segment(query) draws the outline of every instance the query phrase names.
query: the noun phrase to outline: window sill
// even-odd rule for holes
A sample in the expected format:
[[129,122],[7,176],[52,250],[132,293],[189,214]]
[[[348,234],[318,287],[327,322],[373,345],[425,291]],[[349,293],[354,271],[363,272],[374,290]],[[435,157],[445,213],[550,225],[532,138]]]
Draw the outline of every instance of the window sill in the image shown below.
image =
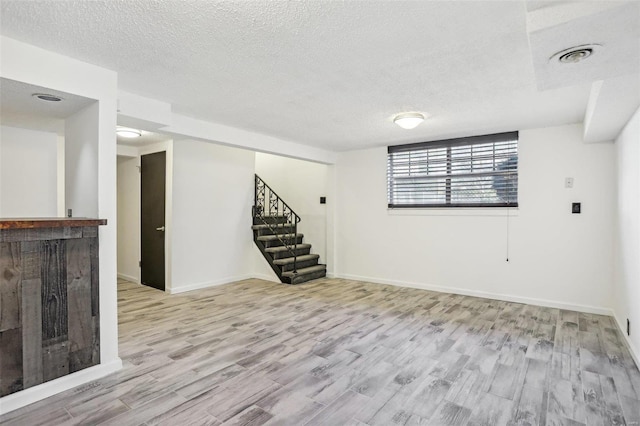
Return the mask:
[[441,207],[425,208],[387,208],[387,214],[391,216],[458,216],[481,217],[515,217],[519,216],[519,207],[457,207],[453,208]]

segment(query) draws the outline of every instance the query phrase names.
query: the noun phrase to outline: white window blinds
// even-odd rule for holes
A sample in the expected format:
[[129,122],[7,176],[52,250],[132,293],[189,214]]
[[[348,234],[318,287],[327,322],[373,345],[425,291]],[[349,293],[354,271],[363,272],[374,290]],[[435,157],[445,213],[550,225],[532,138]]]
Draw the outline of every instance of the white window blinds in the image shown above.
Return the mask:
[[412,207],[514,207],[518,205],[518,132],[503,133],[388,147],[387,173],[388,177],[388,208]]

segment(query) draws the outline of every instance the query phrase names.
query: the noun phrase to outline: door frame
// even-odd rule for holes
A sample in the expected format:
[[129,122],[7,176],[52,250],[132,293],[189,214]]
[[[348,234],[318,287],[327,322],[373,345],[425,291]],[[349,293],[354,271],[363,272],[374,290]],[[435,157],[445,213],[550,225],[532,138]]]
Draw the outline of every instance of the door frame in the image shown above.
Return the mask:
[[[171,250],[172,232],[172,204],[173,160],[173,139],[167,141],[140,147],[138,151],[137,161],[138,167],[140,167],[142,155],[151,154],[164,151],[166,153],[165,188],[165,292],[170,294],[172,289],[171,274],[171,266],[172,254]],[[138,261],[141,257],[141,235],[138,235]],[[141,205],[140,203],[138,214],[140,223],[142,218]],[[141,270],[139,269],[138,276],[141,283]]]

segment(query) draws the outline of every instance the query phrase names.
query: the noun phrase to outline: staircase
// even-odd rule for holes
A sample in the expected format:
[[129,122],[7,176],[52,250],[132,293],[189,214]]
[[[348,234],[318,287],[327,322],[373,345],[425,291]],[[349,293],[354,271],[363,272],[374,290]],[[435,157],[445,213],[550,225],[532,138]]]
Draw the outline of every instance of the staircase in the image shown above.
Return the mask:
[[253,231],[255,243],[273,270],[282,282],[288,284],[298,284],[326,276],[326,265],[318,263],[319,255],[311,254],[311,244],[303,243],[303,234],[297,233],[297,226],[301,219],[259,176],[255,174],[255,197],[253,211]]

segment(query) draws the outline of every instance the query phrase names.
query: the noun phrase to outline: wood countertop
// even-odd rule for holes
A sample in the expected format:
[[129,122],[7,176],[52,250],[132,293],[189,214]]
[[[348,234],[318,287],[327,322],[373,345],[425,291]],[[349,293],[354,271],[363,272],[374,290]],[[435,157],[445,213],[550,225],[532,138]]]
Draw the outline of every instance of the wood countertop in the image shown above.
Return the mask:
[[0,218],[0,230],[5,229],[25,229],[48,228],[73,227],[87,227],[104,225],[108,224],[106,219],[97,219],[77,217],[68,218],[46,217],[40,218]]

